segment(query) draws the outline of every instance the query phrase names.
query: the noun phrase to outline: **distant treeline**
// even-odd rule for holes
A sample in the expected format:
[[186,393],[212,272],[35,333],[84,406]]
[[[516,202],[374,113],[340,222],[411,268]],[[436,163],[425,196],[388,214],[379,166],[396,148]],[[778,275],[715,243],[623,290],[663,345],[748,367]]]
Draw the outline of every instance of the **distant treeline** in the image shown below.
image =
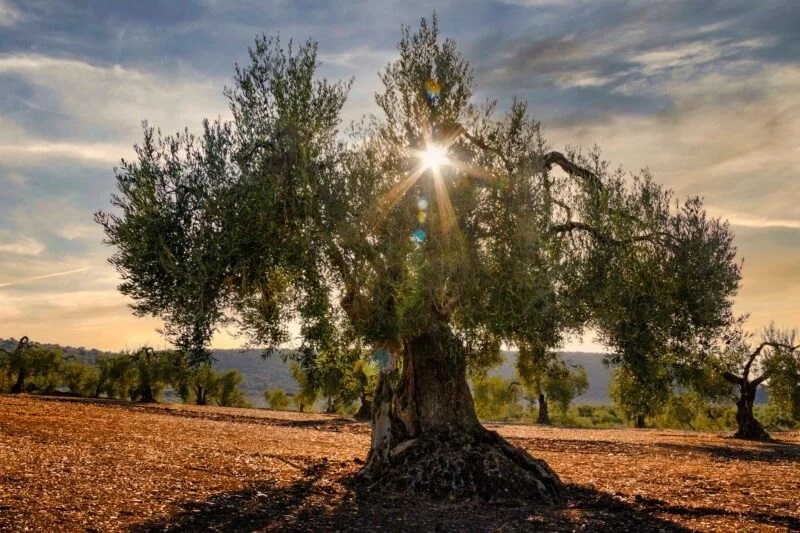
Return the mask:
[[156,402],[167,388],[171,388],[183,402],[190,403],[246,407],[251,405],[239,388],[244,376],[236,370],[229,370],[223,373],[217,372],[210,363],[191,365],[183,353],[171,350],[156,351],[148,347],[117,353],[31,342],[26,336],[18,340],[9,338],[0,342],[0,390],[14,393],[35,392],[46,394],[63,393],[83,397],[122,399],[145,402]]

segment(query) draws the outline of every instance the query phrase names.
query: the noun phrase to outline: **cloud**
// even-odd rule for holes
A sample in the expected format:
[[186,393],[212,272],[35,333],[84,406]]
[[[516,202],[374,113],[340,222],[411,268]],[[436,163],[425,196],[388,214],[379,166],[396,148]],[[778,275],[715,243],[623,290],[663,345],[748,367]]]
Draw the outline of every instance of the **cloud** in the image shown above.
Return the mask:
[[0,242],[0,253],[5,253],[19,255],[26,255],[39,256],[45,249],[45,245],[35,239],[28,237],[25,237],[9,242]]
[[574,88],[583,88],[600,87],[608,85],[614,82],[617,77],[611,76],[601,76],[595,70],[588,69],[570,72],[560,73],[553,76],[555,85],[561,88],[567,89]]
[[132,148],[124,144],[65,142],[28,138],[23,142],[11,144],[0,144],[0,158],[4,163],[19,166],[28,166],[53,160],[68,160],[98,164],[104,167],[111,167],[120,160],[123,155],[134,153]]
[[101,233],[100,229],[97,225],[79,224],[71,223],[57,229],[56,233],[61,237],[68,240],[85,239],[85,238],[96,237]]
[[320,53],[318,58],[324,66],[326,63],[349,69],[364,69],[365,64],[378,68],[386,64],[393,57],[397,55],[396,50],[384,50],[376,49],[364,45],[360,45],[355,47],[334,53]]
[[[785,191],[794,189],[800,176],[800,149],[795,141],[800,135],[800,104],[794,96],[800,92],[800,67],[793,65],[772,65],[745,77],[737,75],[737,65],[731,65],[731,72],[714,72],[688,83],[678,77],[662,83],[657,89],[672,100],[666,110],[656,114],[610,113],[593,119],[569,117],[544,123],[548,139],[557,147],[567,144],[589,146],[598,143],[608,159],[632,169],[649,167],[659,181],[676,190],[681,196],[701,194],[719,213],[738,213],[740,223],[756,221],[741,216],[760,217],[769,212],[767,219],[789,221],[800,219],[800,205]],[[749,70],[752,65],[738,65]]]
[[[228,116],[228,106],[222,92],[226,80],[206,77],[193,69],[179,68],[167,73],[156,73],[118,65],[104,66],[77,59],[24,53],[0,55],[0,83],[3,76],[21,80],[29,86],[29,112],[19,116],[17,127],[27,133],[26,138],[0,133],[0,140],[6,151],[16,151],[25,154],[22,147],[31,144],[26,153],[66,155],[73,154],[90,159],[108,159],[110,150],[119,150],[114,140],[130,144],[131,140],[140,137],[140,123],[144,119],[167,132],[182,131],[185,127],[198,128],[203,117]],[[65,132],[54,132],[51,125],[55,118]]]
[[22,20],[22,15],[16,8],[4,0],[0,0],[0,27],[12,26]]
[[102,231],[100,226],[92,223],[92,213],[84,206],[79,204],[77,199],[67,195],[59,196],[39,196],[35,192],[33,196],[28,196],[15,207],[5,214],[4,226],[12,228],[6,232],[25,232],[29,237],[46,242],[53,242],[54,237],[70,241],[78,241],[82,240],[98,244],[102,238]]
[[772,45],[774,43],[764,38],[758,39],[754,38],[739,42],[728,39],[721,39],[689,42],[678,46],[664,46],[641,53],[635,54],[629,57],[630,61],[637,63],[642,67],[642,73],[646,76],[651,76],[666,70],[677,69],[687,72],[694,71],[701,66],[721,59],[726,57],[735,56],[747,51]]
[[50,342],[65,345],[96,347],[102,349],[117,350],[126,347],[163,344],[155,330],[163,324],[159,320],[151,318],[133,318],[130,311],[126,306],[128,300],[117,292],[108,290],[78,290],[60,293],[40,293],[18,292],[3,288],[0,292],[0,337],[27,335],[38,342]]
[[33,281],[71,275],[84,272],[90,269],[86,267],[78,269],[70,270],[62,272],[58,272],[25,278],[4,283],[0,283],[0,288],[29,283]]
[[723,217],[733,226],[753,228],[779,228],[800,229],[800,220],[778,219],[771,219],[763,217],[745,214],[736,213],[732,213]]
[[17,186],[24,186],[28,183],[29,179],[26,175],[16,172],[8,172],[4,174],[3,179],[8,182],[13,184]]
[[665,99],[659,91],[661,82],[679,78],[686,83],[693,83],[696,78],[725,67],[727,63],[750,61],[751,65],[776,64],[796,64],[796,39],[794,31],[786,27],[785,21],[796,17],[789,8],[783,10],[746,3],[730,4],[721,9],[713,3],[701,6],[682,2],[662,3],[656,6],[632,6],[625,2],[586,3],[578,13],[566,6],[558,5],[536,11],[536,17],[526,17],[524,9],[516,13],[516,19],[482,38],[480,46],[474,46],[480,82],[489,84],[493,92],[508,91],[517,94],[528,92],[555,114],[564,115],[579,107],[583,116],[610,111],[650,113],[664,108]]

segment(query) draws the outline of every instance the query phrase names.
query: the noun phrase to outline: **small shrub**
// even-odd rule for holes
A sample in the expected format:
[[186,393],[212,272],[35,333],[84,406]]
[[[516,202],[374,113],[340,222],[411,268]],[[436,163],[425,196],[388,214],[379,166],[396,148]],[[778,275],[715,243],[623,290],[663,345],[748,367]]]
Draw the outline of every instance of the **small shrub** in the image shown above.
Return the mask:
[[290,403],[289,397],[283,389],[277,388],[270,388],[265,391],[264,396],[268,407],[273,410],[287,410]]

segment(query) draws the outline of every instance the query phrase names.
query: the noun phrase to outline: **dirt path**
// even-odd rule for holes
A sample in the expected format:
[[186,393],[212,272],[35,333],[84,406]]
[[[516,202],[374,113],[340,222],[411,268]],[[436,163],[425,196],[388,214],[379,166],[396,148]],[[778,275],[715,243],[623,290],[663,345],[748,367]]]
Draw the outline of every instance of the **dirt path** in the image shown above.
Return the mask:
[[800,433],[780,435],[780,443],[744,444],[716,434],[654,430],[588,430],[509,425],[490,426],[518,445],[547,461],[569,486],[568,502],[562,508],[540,508],[530,505],[503,507],[480,503],[430,503],[396,495],[377,498],[352,481],[369,445],[367,426],[331,416],[177,405],[138,406],[120,403],[0,396],[0,531],[236,531],[273,530],[502,531],[558,530],[619,531],[775,531],[800,530]]

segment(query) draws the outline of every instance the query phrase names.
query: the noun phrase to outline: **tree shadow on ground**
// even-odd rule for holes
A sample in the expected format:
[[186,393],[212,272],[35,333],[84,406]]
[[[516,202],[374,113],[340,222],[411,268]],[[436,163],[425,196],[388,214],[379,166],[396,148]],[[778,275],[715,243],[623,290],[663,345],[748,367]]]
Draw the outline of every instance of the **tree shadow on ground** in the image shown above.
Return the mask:
[[769,441],[732,441],[738,444],[756,444],[758,447],[736,447],[724,445],[702,444],[659,443],[658,447],[678,451],[682,453],[697,453],[706,455],[714,459],[727,460],[738,460],[773,463],[775,462],[800,461],[800,444],[771,440]]
[[[651,502],[645,507],[587,487],[568,485],[565,504],[554,506],[543,506],[530,503],[498,504],[473,501],[461,502],[435,502],[401,495],[372,492],[351,475],[341,476],[342,471],[353,472],[350,464],[321,460],[303,468],[300,478],[289,484],[260,481],[243,490],[218,494],[203,502],[184,501],[179,511],[165,518],[151,520],[134,526],[129,530],[135,533],[162,531],[173,532],[208,531],[373,531],[378,530],[403,531],[689,531],[684,527],[652,514],[666,510],[659,506],[665,502]],[[666,509],[673,513],[683,509]]]
[[734,519],[745,517],[761,524],[784,528],[788,531],[800,531],[800,518],[787,515],[759,512],[737,512],[722,508],[717,508],[704,506],[700,507],[690,507],[672,504],[656,499],[637,497],[636,500],[640,509],[649,513],[669,514],[695,518],[722,517],[727,517]]

